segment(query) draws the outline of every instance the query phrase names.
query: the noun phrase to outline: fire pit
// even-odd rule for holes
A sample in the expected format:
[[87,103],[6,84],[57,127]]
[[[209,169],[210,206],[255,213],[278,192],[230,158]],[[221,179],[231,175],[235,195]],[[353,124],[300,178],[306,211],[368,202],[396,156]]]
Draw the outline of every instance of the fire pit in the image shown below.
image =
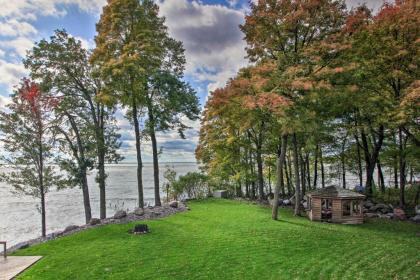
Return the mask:
[[144,234],[149,233],[149,229],[147,225],[145,224],[137,224],[137,226],[136,224],[132,230],[130,230],[130,233],[135,234]]

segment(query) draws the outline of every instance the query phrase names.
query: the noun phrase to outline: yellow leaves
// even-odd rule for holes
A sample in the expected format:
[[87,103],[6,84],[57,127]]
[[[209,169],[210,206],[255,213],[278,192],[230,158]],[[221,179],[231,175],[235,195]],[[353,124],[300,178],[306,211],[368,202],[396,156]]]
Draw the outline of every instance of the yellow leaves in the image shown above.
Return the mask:
[[402,100],[401,105],[407,107],[405,106],[410,106],[420,108],[420,80],[415,80],[406,91],[406,93]]
[[96,100],[101,103],[106,105],[109,106],[113,105],[115,102],[115,98],[109,93],[105,91],[102,91],[96,96]]

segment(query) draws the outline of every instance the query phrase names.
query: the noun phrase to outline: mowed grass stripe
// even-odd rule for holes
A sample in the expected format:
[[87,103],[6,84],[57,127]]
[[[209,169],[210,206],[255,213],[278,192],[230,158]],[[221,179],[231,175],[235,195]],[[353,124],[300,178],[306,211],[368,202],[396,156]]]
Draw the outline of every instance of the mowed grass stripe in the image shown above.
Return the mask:
[[159,220],[147,221],[152,231],[148,235],[136,236],[126,233],[134,224],[104,226],[26,249],[16,253],[22,255],[45,255],[44,259],[22,275],[19,279],[420,279],[420,250],[419,225],[382,220],[369,222],[362,225],[340,225],[310,222],[305,217],[294,217],[289,209],[280,209],[280,221],[271,221],[270,209],[249,203],[226,200],[206,200],[188,203],[192,210]]

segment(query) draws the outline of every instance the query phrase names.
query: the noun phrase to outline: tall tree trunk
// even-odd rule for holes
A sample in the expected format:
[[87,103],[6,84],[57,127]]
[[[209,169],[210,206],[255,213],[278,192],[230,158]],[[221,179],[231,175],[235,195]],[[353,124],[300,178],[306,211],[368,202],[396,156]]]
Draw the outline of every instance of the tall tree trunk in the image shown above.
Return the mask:
[[282,136],[280,153],[277,158],[277,180],[274,191],[274,202],[272,212],[272,219],[277,221],[278,217],[278,210],[279,192],[281,188],[284,192],[283,178],[282,171],[285,159],[286,151],[287,140],[287,136],[286,134],[282,135]]
[[84,168],[81,173],[82,181],[82,188],[84,207],[85,213],[85,217],[86,225],[90,221],[92,217],[91,210],[90,200],[88,184],[87,176],[87,172],[86,168]]
[[245,195],[248,199],[250,197],[249,182],[249,173],[248,173],[250,165],[249,166],[248,157],[248,150],[246,147],[245,152]]
[[344,190],[346,187],[346,171],[344,159],[342,158],[341,166],[342,168],[342,183]]
[[250,168],[251,173],[251,177],[253,178],[251,182],[251,198],[254,199],[256,198],[256,184],[254,177],[255,179],[255,164],[254,164],[252,152],[250,152],[250,164],[251,170]]
[[299,149],[300,166],[301,178],[301,193],[302,197],[304,197],[306,190],[306,184],[305,180],[306,174],[306,166],[303,158],[301,149]]
[[[394,188],[397,189],[398,189],[398,156],[394,154],[393,159],[394,183]],[[396,147],[398,145],[397,142],[395,134],[393,132],[393,140]]]
[[[256,151],[257,169],[257,173],[259,194],[259,198],[260,200],[264,200],[264,188],[263,173],[262,154],[262,148],[260,142],[259,144],[258,142]],[[259,142],[261,140],[260,138]]]
[[301,193],[300,186],[299,163],[298,149],[298,145],[296,137],[296,134],[294,133],[292,138],[293,142],[293,155],[294,159],[293,161],[294,165],[295,177],[295,202],[294,213],[295,217],[300,215],[300,204],[301,196],[300,198]]
[[269,163],[268,168],[268,181],[269,189],[269,193],[272,193],[271,180],[271,166]]
[[[82,141],[78,126],[76,122],[71,114],[66,113],[73,131],[76,137],[77,149],[74,146],[73,153],[74,157],[77,159],[80,172],[81,182],[81,186],[83,195],[83,199],[85,214],[85,219],[87,225],[92,218],[91,209],[89,191],[87,176],[87,168],[86,163],[84,143]],[[63,133],[69,143],[73,146],[71,140],[63,130]]]
[[95,122],[96,130],[97,151],[98,163],[98,181],[100,193],[100,218],[105,220],[106,216],[106,184],[105,161],[105,155],[106,151],[105,147],[104,124],[104,113],[103,111],[104,109],[102,105],[98,107],[98,114],[97,118],[93,112]]
[[142,176],[143,162],[142,164],[141,150],[140,129],[138,120],[138,116],[137,105],[135,101],[135,98],[133,97],[132,107],[133,121],[134,126],[135,130],[136,146],[137,168],[137,176],[138,196],[138,200],[139,204],[137,205],[141,208],[144,208],[143,187]]
[[44,164],[43,155],[42,138],[42,134],[39,139],[40,139],[39,144],[39,185],[40,189],[41,209],[41,215],[42,233],[42,237],[46,237],[46,217],[45,196],[44,181],[43,174]]
[[292,161],[290,151],[289,149],[289,154],[287,159],[288,167],[289,181],[290,179],[289,184],[289,185],[293,190],[294,188],[293,182],[292,165]]
[[322,147],[319,147],[319,153],[321,169],[321,178],[322,188],[325,188],[325,176],[323,158]]
[[379,160],[379,158],[377,162],[378,176],[379,177],[378,179],[380,191],[383,193],[385,193],[385,182],[383,173],[381,165]]
[[365,154],[366,170],[366,192],[367,198],[371,198],[373,193],[373,175],[376,163],[378,159],[380,149],[381,149],[384,137],[384,127],[382,124],[379,128],[378,136],[378,140],[375,140],[375,137],[373,137],[373,149],[371,154],[369,148],[368,140],[366,134],[362,129],[361,135],[364,153]]
[[357,156],[358,172],[359,182],[359,186],[363,186],[363,174],[362,161],[360,148],[360,144],[359,139],[357,133],[355,134],[356,146]]
[[317,188],[318,172],[318,151],[319,147],[317,143],[315,151],[314,168],[314,175],[313,188],[315,189]]
[[310,168],[310,164],[309,153],[306,153],[305,158],[306,166],[307,182],[308,190],[312,189],[311,188],[311,183]]
[[287,194],[290,198],[290,196],[292,192],[291,187],[291,180],[289,176],[288,167],[288,165],[285,158],[284,168],[284,172],[286,179],[287,190]]
[[151,111],[151,108],[149,108],[149,116],[150,128],[149,126],[151,140],[152,144],[153,158],[154,182],[154,190],[155,202],[155,206],[161,206],[160,192],[159,173],[159,166],[158,157],[157,142],[156,138],[155,131],[154,117]]
[[399,163],[400,171],[399,169],[400,177],[400,207],[404,207],[405,205],[405,175],[406,163],[405,158],[404,143],[402,129],[400,128],[398,129],[399,139]]

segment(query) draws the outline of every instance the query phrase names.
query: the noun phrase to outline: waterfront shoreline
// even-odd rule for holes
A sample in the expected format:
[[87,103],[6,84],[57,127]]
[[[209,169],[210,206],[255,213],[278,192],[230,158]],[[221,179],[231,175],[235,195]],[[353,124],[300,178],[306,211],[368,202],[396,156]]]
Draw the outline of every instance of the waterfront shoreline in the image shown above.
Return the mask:
[[151,206],[144,208],[144,215],[137,215],[133,212],[129,213],[123,218],[117,218],[111,217],[100,220],[100,223],[96,224],[85,224],[80,226],[74,225],[68,225],[65,229],[48,234],[46,237],[39,237],[18,243],[14,245],[7,249],[7,254],[12,254],[18,250],[23,249],[39,244],[43,243],[63,237],[75,234],[76,233],[94,228],[111,224],[124,224],[139,221],[144,221],[158,219],[166,217],[189,210],[189,209],[185,203],[179,202],[177,207],[172,207],[167,204],[162,205],[164,206]]

